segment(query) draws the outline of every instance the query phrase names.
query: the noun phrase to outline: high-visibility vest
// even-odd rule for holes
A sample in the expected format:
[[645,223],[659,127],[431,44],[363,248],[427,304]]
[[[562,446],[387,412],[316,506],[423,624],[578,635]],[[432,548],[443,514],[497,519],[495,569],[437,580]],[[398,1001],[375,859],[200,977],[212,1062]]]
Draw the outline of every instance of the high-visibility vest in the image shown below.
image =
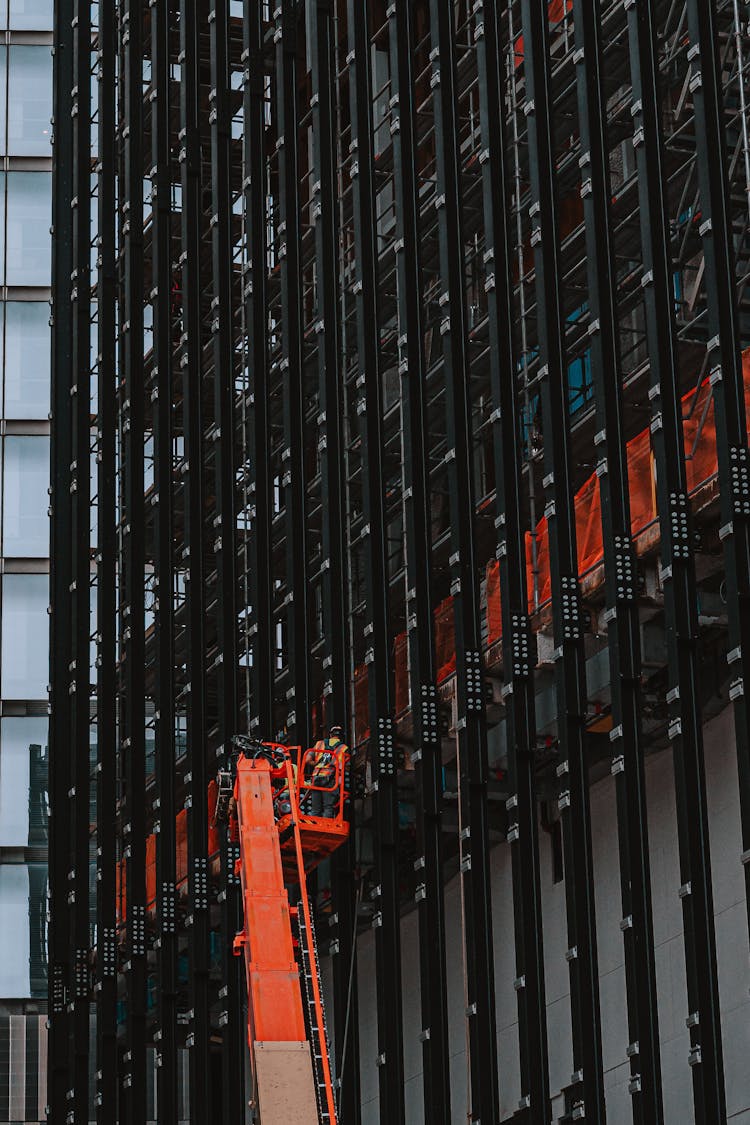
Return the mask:
[[322,787],[327,786],[334,780],[338,783],[340,776],[337,777],[337,765],[339,775],[344,771],[348,752],[348,748],[344,742],[337,738],[330,738],[317,741],[314,747],[315,754],[311,778],[311,783]]

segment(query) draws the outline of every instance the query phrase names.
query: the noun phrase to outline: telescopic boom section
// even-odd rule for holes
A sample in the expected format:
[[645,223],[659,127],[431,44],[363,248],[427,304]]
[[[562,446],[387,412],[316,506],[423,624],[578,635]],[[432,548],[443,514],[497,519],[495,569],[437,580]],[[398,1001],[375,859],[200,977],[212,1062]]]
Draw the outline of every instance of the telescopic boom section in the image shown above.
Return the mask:
[[[327,833],[326,819],[303,814],[289,749],[276,746],[277,766],[265,757],[239,757],[234,788],[240,856],[238,863],[244,907],[244,931],[235,938],[235,953],[245,958],[248,1002],[248,1039],[255,1089],[255,1103],[261,1125],[336,1125],[336,1111],[313,926],[305,875],[316,863],[303,847],[300,820],[308,833]],[[343,790],[339,815],[329,828],[337,843],[342,842]],[[299,888],[299,907],[290,907],[288,887]]]

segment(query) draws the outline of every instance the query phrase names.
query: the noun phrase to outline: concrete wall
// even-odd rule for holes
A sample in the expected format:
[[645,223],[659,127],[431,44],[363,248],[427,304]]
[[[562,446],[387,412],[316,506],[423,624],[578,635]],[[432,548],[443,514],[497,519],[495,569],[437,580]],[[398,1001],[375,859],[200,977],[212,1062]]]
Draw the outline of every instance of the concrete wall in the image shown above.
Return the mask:
[[[750,1012],[747,929],[742,868],[737,775],[731,711],[727,709],[707,725],[705,736],[716,925],[729,1122],[750,1125]],[[679,871],[671,752],[662,752],[648,760],[649,824],[665,1110],[668,1125],[689,1125],[693,1120],[685,980]],[[632,1122],[628,1081],[626,1006],[614,784],[609,777],[593,788],[591,798],[596,878],[596,899],[604,1057],[609,1125],[628,1125]],[[498,1043],[503,1120],[514,1114],[521,1093],[517,1062],[517,1033],[510,855],[505,844],[492,851],[492,877]],[[544,928],[551,1082],[558,1117],[564,1110],[560,1091],[569,1084],[572,1065],[563,883],[554,884],[549,838],[541,832]],[[460,882],[455,879],[446,889],[452,1102],[452,1119],[457,1125],[467,1121],[467,1090]],[[402,921],[403,1004],[407,1119],[410,1125],[423,1124],[417,916],[414,912]],[[363,1124],[372,1125],[379,1121],[374,946],[372,933],[365,934],[359,943],[360,1024]]]

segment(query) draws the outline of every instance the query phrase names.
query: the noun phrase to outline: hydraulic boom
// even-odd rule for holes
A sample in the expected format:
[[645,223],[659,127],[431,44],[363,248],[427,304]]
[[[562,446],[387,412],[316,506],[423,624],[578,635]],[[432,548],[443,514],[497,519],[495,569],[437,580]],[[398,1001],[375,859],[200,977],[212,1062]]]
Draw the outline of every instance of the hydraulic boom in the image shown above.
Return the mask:
[[[273,743],[257,743],[243,738],[234,740],[242,747],[233,780],[228,773],[220,773],[217,819],[228,819],[231,838],[239,842],[240,856],[236,868],[241,880],[245,928],[235,939],[235,955],[245,957],[248,1005],[248,1041],[254,1087],[252,1103],[259,1125],[337,1125],[336,1101],[326,1028],[313,917],[307,890],[307,874],[347,839],[345,770],[341,761],[328,768],[325,786],[316,781],[316,750],[303,751]],[[312,815],[322,804],[315,796],[325,794],[328,816]]]

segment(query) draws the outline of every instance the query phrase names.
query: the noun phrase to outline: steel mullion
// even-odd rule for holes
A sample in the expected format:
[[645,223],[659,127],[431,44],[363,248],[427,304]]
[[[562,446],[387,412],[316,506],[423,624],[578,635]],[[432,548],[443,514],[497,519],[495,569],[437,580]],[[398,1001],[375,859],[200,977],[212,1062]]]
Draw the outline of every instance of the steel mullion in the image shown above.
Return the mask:
[[245,627],[254,629],[252,689],[248,728],[267,738],[273,731],[273,689],[274,669],[271,471],[267,445],[270,429],[270,396],[268,365],[268,308],[266,184],[267,171],[265,111],[265,73],[262,8],[255,0],[244,0],[244,62],[246,69],[244,92],[244,200],[245,236],[249,241],[248,264],[244,280],[245,322],[248,335],[249,405],[248,447],[245,460],[252,468],[252,533],[245,536],[245,566],[249,571],[250,607],[244,607],[248,617]]
[[302,327],[301,225],[298,169],[297,54],[298,18],[295,0],[282,0],[274,14],[276,19],[277,137],[279,194],[279,256],[281,261],[282,375],[284,427],[284,447],[282,458],[285,518],[284,527],[286,550],[287,691],[291,706],[287,719],[290,737],[300,744],[309,745],[311,693],[309,654],[310,646],[305,525],[306,517],[304,448],[305,410]]
[[466,1004],[469,1034],[472,1115],[490,1122],[499,1119],[499,1086],[494,986],[492,920],[489,856],[487,732],[484,701],[477,549],[475,539],[475,493],[473,477],[473,443],[461,183],[462,162],[458,132],[456,41],[453,6],[438,0],[430,0],[431,83],[435,127],[436,195],[442,316],[441,325],[447,447],[446,457],[451,519],[451,570],[456,632],[457,760],[461,777],[461,868],[465,893],[467,989]]
[[746,905],[750,921],[750,518],[750,473],[737,289],[733,226],[732,222],[721,66],[718,57],[719,44],[715,0],[687,0],[688,21],[691,43],[687,58],[696,60],[691,83],[695,113],[698,174],[708,313],[708,346],[717,441],[718,471],[727,596],[732,687],[739,782]]
[[197,0],[180,0],[180,153],[182,194],[180,263],[182,268],[183,326],[181,364],[186,471],[184,490],[186,573],[187,770],[186,779],[189,925],[188,934],[190,1016],[189,1033],[189,1061],[190,1116],[205,1121],[212,1107],[209,1052],[210,1020],[209,987],[210,957],[210,919],[208,881],[207,738],[205,583],[206,577],[204,529],[205,483],[202,387],[203,383],[200,254],[202,218],[200,70],[200,24]]
[[[212,260],[213,273],[212,324],[213,339],[214,423],[220,436],[215,445],[216,538],[214,542],[218,593],[218,641],[219,753],[229,765],[232,755],[232,737],[239,729],[238,698],[236,532],[235,476],[234,308],[232,210],[232,114],[230,101],[229,0],[212,0],[210,7],[211,112]],[[221,833],[222,864],[221,940],[223,984],[227,991],[222,1026],[223,1116],[239,1121],[244,1109],[243,1029],[241,1025],[242,961],[233,954],[233,938],[241,927],[237,884],[226,832]]]
[[366,538],[365,589],[368,619],[364,627],[368,648],[366,657],[370,740],[374,778],[377,782],[374,809],[377,837],[377,877],[380,893],[375,902],[382,923],[375,929],[377,996],[378,1054],[385,1063],[378,1066],[380,1121],[397,1123],[404,1119],[404,1084],[399,881],[398,775],[394,742],[391,646],[389,632],[389,605],[387,521],[385,502],[385,474],[380,335],[375,194],[369,26],[369,6],[347,1],[348,70],[351,134],[350,148],[354,239],[357,348],[357,389],[364,391],[357,400],[363,484],[363,518],[369,530]]
[[338,184],[335,172],[336,152],[333,109],[335,70],[331,0],[313,0],[310,9],[310,28],[312,148],[312,179],[310,189],[310,213],[315,233],[316,289],[316,336],[318,371],[318,429],[324,440],[319,442],[322,509],[322,575],[324,692],[328,721],[335,720],[345,725],[348,700],[348,667],[346,657],[346,567],[344,475],[343,405],[338,288]]
[[532,244],[534,251],[541,395],[544,436],[544,457],[551,580],[558,728],[565,859],[565,873],[574,1071],[588,1117],[604,1120],[605,1108],[594,897],[594,881],[588,779],[584,730],[586,711],[585,651],[581,617],[571,459],[559,237],[556,207],[555,158],[550,77],[548,6],[546,0],[522,0],[522,16],[531,191]]
[[444,1125],[451,1121],[450,1056],[448,1038],[445,914],[442,860],[443,847],[442,806],[443,782],[432,603],[432,547],[429,473],[427,459],[427,407],[425,398],[424,309],[421,297],[421,276],[418,191],[416,172],[416,113],[413,65],[416,36],[412,6],[394,4],[388,9],[396,235],[396,268],[404,464],[404,510],[407,556],[407,615],[416,790],[417,826],[424,892],[419,902],[420,997],[422,1026],[423,1094],[426,1120]]
[[158,1060],[156,1084],[159,1121],[165,1125],[178,1125],[178,1034],[177,1030],[178,956],[176,875],[175,790],[174,564],[173,425],[175,386],[173,363],[172,288],[172,193],[170,88],[172,3],[166,0],[151,7],[152,266],[153,346],[153,382],[154,478],[156,497],[154,526],[156,602],[154,638],[155,712],[155,765],[159,805],[156,845],[156,955]]
[[124,163],[121,212],[123,257],[123,300],[121,330],[124,394],[121,410],[123,493],[121,648],[123,655],[122,741],[125,787],[122,816],[127,900],[127,960],[125,966],[127,1004],[124,1076],[124,1121],[129,1125],[141,1125],[146,1113],[146,1004],[147,976],[146,926],[145,713],[145,630],[144,385],[143,343],[144,339],[143,161],[142,30],[144,13],[141,0],[126,0],[120,12],[123,95],[123,143]]
[[[56,158],[53,165],[52,264],[52,409],[54,421],[51,444],[52,512],[50,552],[56,563],[51,572],[50,706],[50,795],[49,858],[51,900],[49,974],[48,1097],[51,1120],[63,1122],[67,1113],[68,1069],[68,1045],[72,1024],[66,1007],[70,992],[69,983],[73,959],[69,944],[68,873],[71,838],[69,792],[73,784],[69,746],[72,705],[68,691],[72,610],[73,552],[71,546],[72,500],[70,489],[70,464],[73,458],[72,429],[73,400],[71,393],[75,380],[72,358],[72,329],[71,276],[73,269],[73,222],[71,204],[74,191],[73,162]],[[54,154],[73,152],[72,90],[74,85],[73,0],[57,0],[54,13],[55,45],[53,81],[55,102]]]
[[73,147],[71,154],[74,170],[72,210],[73,232],[73,272],[70,277],[72,312],[72,361],[76,379],[72,420],[73,434],[73,460],[70,466],[73,498],[70,547],[73,551],[74,590],[73,594],[72,655],[69,690],[73,693],[70,740],[73,763],[73,786],[75,795],[71,808],[72,845],[70,858],[72,905],[70,939],[74,959],[72,967],[72,1034],[70,1038],[70,1083],[73,1101],[69,1108],[77,1125],[88,1122],[89,986],[89,877],[90,775],[90,592],[91,572],[90,551],[91,337],[91,30],[90,6],[87,0],[77,0],[74,17]]
[[496,485],[496,521],[503,629],[503,665],[510,783],[508,839],[511,843],[521,1092],[532,1123],[544,1125],[551,1121],[538,825],[534,753],[536,742],[535,688],[526,573],[526,526],[523,516],[523,442],[520,427],[522,405],[517,392],[517,368],[514,351],[514,307],[511,279],[513,234],[510,228],[510,176],[506,161],[505,111],[500,84],[501,60],[499,0],[487,0],[476,13],[482,156],[483,197],[486,223],[485,286],[488,296],[493,437]]
[[576,70],[581,156],[589,312],[589,335],[599,444],[603,454],[598,467],[601,504],[613,729],[610,735],[614,749],[612,770],[616,780],[623,930],[625,955],[633,1119],[644,1125],[663,1121],[657,994],[646,803],[645,748],[642,721],[640,630],[634,554],[632,540],[624,409],[616,300],[617,265],[609,211],[611,188],[602,69],[603,55],[600,0],[574,0],[573,11],[578,64]]
[[117,363],[117,280],[115,235],[116,127],[116,35],[114,6],[103,4],[98,12],[98,157],[97,176],[98,204],[97,227],[98,402],[97,435],[97,694],[97,784],[96,799],[97,881],[96,904],[97,932],[96,973],[96,1125],[110,1125],[117,1117],[118,1056],[117,1051],[117,960],[118,952],[116,902],[117,827],[116,822],[117,778],[117,620],[116,573],[117,560],[116,521]]
[[651,433],[656,467],[668,657],[669,693],[669,732],[673,742],[688,1002],[690,1014],[691,1051],[700,1064],[691,1066],[696,1120],[701,1125],[723,1119],[724,1092],[712,892],[708,836],[702,721],[698,683],[698,633],[696,579],[686,472],[670,246],[659,86],[656,13],[652,0],[639,0],[628,11],[629,48],[634,107],[634,144],[637,164],[643,262],[643,281],[650,366]]

